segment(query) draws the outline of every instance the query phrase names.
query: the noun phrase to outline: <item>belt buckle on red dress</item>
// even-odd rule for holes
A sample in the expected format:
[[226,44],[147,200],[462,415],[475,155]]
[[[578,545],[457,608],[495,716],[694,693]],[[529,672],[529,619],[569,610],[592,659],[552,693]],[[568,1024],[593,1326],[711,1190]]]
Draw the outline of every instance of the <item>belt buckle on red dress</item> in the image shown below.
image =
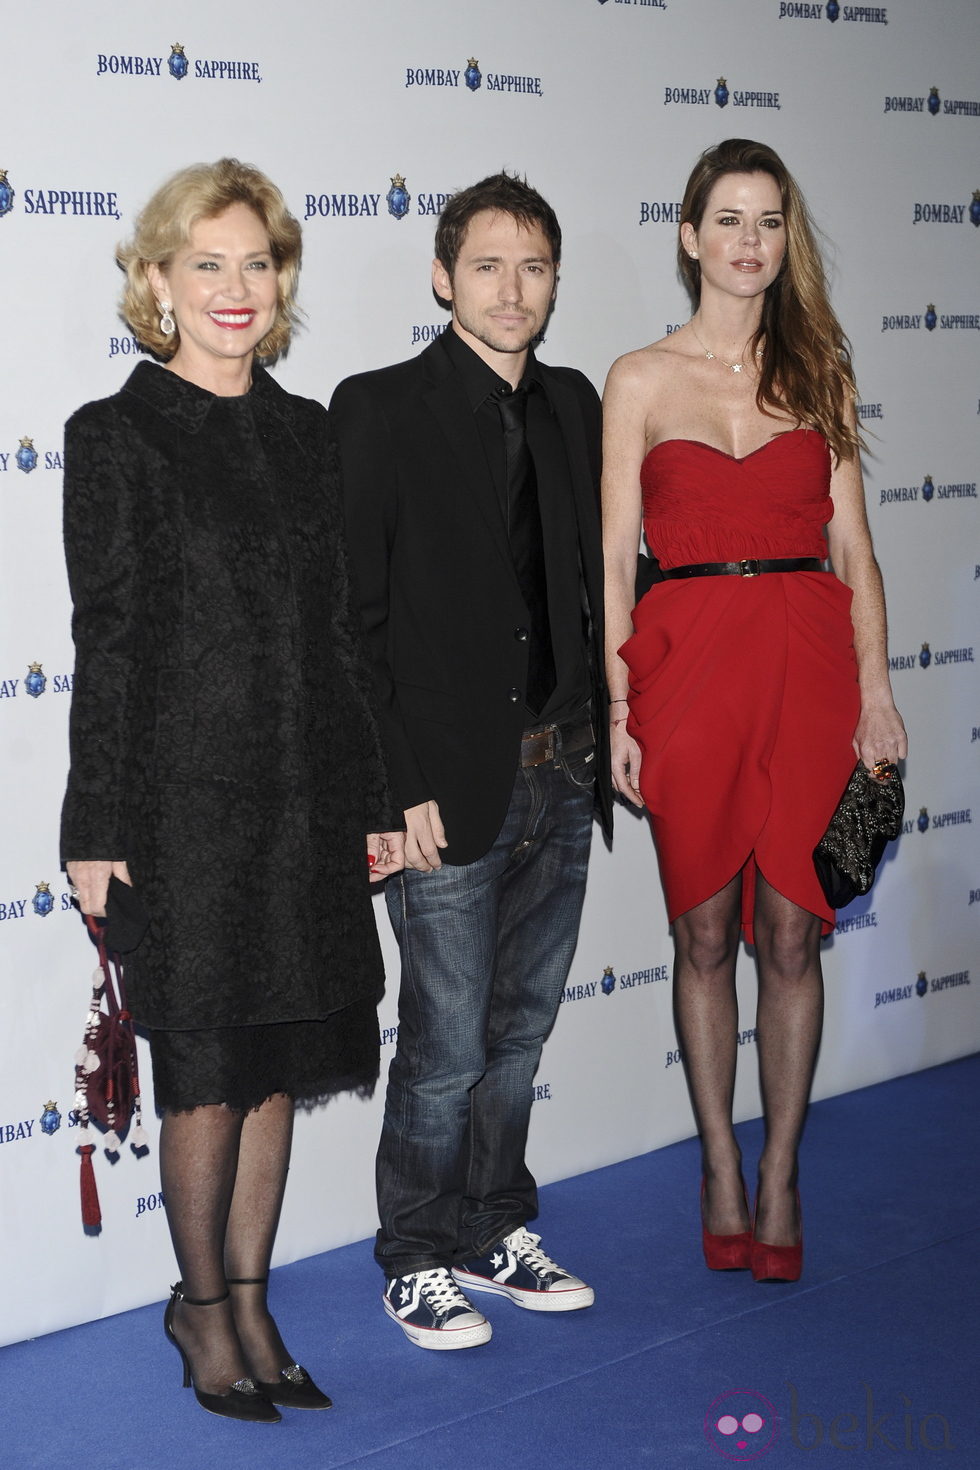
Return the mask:
[[761,565],[759,560],[755,559],[743,559],[738,562],[739,576],[746,578],[758,576],[761,572]]

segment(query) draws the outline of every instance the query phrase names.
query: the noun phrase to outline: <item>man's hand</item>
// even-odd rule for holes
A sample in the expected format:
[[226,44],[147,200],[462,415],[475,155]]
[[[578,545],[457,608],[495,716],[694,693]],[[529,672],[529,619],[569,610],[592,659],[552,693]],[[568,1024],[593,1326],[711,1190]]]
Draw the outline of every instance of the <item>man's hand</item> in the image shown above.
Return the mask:
[[405,810],[405,816],[407,832],[405,843],[405,866],[423,872],[437,870],[442,866],[439,850],[448,846],[437,803],[431,800]]

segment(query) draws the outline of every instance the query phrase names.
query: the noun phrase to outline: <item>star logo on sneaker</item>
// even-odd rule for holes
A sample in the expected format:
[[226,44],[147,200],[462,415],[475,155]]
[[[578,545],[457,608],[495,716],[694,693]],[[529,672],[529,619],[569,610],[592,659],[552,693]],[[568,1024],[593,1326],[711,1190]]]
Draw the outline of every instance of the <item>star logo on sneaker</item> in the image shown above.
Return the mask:
[[447,1267],[416,1271],[388,1281],[382,1299],[385,1313],[396,1322],[415,1345],[430,1349],[454,1349],[475,1346],[487,1341],[491,1335],[490,1325],[465,1297]]
[[540,1247],[540,1237],[520,1227],[502,1240],[485,1255],[468,1261],[453,1270],[456,1281],[465,1289],[505,1296],[518,1305],[530,1310],[551,1312],[575,1310],[593,1305],[594,1291],[578,1278],[559,1266]]

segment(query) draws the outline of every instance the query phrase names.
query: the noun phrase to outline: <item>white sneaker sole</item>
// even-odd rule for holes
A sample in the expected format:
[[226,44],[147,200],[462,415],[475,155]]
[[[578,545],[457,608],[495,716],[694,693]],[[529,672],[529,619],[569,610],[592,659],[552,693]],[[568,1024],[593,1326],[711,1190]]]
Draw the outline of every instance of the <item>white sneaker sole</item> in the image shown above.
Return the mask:
[[458,1350],[477,1346],[489,1341],[492,1335],[492,1325],[485,1320],[465,1328],[445,1328],[433,1329],[421,1328],[400,1318],[384,1294],[382,1300],[385,1313],[400,1326],[408,1339],[421,1348],[431,1350]]
[[582,1309],[594,1304],[594,1290],[588,1286],[547,1291],[536,1291],[512,1287],[505,1283],[482,1277],[454,1268],[453,1277],[464,1291],[482,1292],[505,1297],[517,1305],[527,1310],[543,1312],[561,1312]]

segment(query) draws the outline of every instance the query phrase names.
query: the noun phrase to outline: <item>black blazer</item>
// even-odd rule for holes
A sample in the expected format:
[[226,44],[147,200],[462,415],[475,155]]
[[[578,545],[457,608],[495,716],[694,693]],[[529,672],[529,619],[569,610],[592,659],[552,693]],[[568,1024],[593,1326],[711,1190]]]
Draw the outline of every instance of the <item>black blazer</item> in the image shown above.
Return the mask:
[[[431,799],[438,801],[448,843],[443,859],[453,864],[473,862],[488,852],[504,820],[512,790],[526,714],[524,699],[528,643],[516,636],[529,617],[514,571],[498,501],[472,409],[445,348],[437,341],[409,361],[347,379],[336,388],[331,404],[331,423],[339,445],[351,560],[381,704],[382,729],[394,797],[405,809]],[[603,677],[601,539],[598,494],[600,459],[600,405],[594,389],[579,371],[539,365],[560,426],[570,467],[569,512],[576,517],[583,585],[588,603],[594,718],[598,742],[596,801],[605,832],[611,825],[606,695]]]

